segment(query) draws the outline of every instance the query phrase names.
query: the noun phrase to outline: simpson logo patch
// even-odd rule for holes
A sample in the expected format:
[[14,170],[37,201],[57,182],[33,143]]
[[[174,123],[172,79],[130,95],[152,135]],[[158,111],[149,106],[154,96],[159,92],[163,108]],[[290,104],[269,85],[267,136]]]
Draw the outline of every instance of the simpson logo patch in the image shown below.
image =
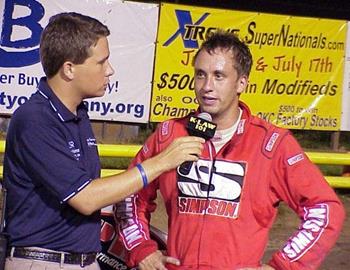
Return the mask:
[[287,161],[290,166],[293,165],[298,162],[304,159],[304,158],[303,154],[300,154],[296,155],[288,159]]
[[275,132],[274,132],[270,138],[265,148],[266,151],[271,152],[273,148],[275,143],[277,140],[279,136],[279,134]]
[[299,259],[310,249],[315,245],[328,225],[329,217],[329,208],[327,204],[318,204],[312,207],[304,207],[304,219],[302,224],[297,233],[290,238],[287,243],[282,250],[282,254],[285,259],[293,262]]
[[244,131],[245,121],[247,120],[243,119],[239,122],[237,129],[237,134],[242,134]]
[[144,238],[147,240],[147,236],[143,232],[142,226],[134,216],[134,214],[132,214],[136,212],[136,196],[132,196],[127,198],[123,201],[118,204],[115,210],[115,215],[117,216],[120,233],[123,242],[127,250],[131,250],[133,248],[137,246],[142,242]]
[[219,160],[215,161],[214,167],[212,161],[204,160],[200,160],[195,163],[194,162],[188,166],[182,165],[177,168],[178,182],[177,182],[179,194],[178,202],[179,212],[181,213],[203,215],[213,215],[228,218],[237,218],[240,202],[245,173],[246,164],[238,162],[232,162]]
[[163,122],[161,130],[161,135],[164,136],[168,135],[169,131],[169,121],[165,121],[167,122]]
[[147,154],[147,153],[149,150],[148,146],[146,145],[148,144],[144,144],[142,150],[143,148],[143,153],[146,154]]

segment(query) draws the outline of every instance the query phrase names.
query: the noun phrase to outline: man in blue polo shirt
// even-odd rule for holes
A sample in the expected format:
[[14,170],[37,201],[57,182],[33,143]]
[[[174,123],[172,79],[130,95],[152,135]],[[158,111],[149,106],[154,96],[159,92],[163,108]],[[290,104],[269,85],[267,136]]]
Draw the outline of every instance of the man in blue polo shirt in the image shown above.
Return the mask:
[[5,270],[22,269],[100,269],[94,258],[100,250],[100,209],[116,202],[145,186],[162,173],[179,165],[185,161],[194,161],[201,152],[203,140],[195,137],[184,137],[176,141],[160,154],[137,165],[123,174],[100,178],[100,166],[96,142],[83,99],[102,96],[114,71],[109,62],[108,28],[97,20],[77,13],[61,13],[51,18],[41,37],[40,46],[41,61],[46,77],[41,79],[36,93],[13,114],[7,136],[4,164],[4,183],[8,196],[6,211],[6,231],[9,235],[10,244]]

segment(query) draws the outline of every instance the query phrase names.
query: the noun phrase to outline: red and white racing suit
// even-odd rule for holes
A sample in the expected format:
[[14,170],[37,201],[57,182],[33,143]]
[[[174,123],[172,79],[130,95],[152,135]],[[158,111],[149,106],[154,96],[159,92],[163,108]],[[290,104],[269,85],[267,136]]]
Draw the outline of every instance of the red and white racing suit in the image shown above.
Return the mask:
[[[275,253],[268,263],[276,269],[317,269],[335,242],[340,232],[345,215],[343,206],[316,166],[310,161],[290,132],[251,115],[245,104],[239,103],[243,113],[236,132],[230,141],[216,154],[212,142],[208,141],[199,161],[191,164],[190,168],[182,166],[163,174],[157,179],[135,195],[128,198],[117,206],[116,214],[119,224],[120,234],[126,247],[129,251],[128,265],[136,265],[147,256],[158,249],[156,242],[149,238],[149,226],[150,214],[157,208],[154,202],[159,188],[164,200],[169,220],[167,250],[168,255],[178,258],[181,262],[181,266],[167,265],[168,269],[210,269],[231,270],[247,267],[259,267],[268,241],[268,233],[275,219],[279,203],[283,201],[300,217],[300,225],[280,250]],[[148,139],[133,161],[131,166],[157,154],[169,145],[175,138],[187,135],[186,126],[188,118],[164,121]]]

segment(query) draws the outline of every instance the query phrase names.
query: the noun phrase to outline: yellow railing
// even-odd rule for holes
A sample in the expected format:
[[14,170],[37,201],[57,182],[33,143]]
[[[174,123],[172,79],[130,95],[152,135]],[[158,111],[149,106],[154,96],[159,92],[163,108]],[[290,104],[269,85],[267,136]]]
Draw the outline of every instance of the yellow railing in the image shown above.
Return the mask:
[[[97,146],[101,157],[134,157],[141,147],[141,145],[128,145],[106,144],[101,144]],[[340,153],[318,152],[306,152],[311,161],[317,164],[342,165],[350,165],[350,153]],[[335,188],[350,188],[350,177],[332,176],[325,176],[326,179],[331,186]],[[124,170],[110,169],[102,169],[101,176],[106,176],[122,172]],[[0,140],[0,153],[3,153],[5,149],[5,142]],[[2,179],[2,166],[0,166],[0,176]]]

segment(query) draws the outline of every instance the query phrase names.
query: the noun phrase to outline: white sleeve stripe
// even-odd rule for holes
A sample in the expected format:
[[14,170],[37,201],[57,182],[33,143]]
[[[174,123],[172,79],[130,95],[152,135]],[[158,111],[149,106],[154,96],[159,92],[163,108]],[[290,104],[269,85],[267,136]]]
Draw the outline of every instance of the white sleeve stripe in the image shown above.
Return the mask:
[[75,195],[85,187],[91,182],[91,179],[90,179],[85,182],[79,187],[78,187],[77,191],[75,191],[71,193],[61,201],[61,203],[65,202]]

